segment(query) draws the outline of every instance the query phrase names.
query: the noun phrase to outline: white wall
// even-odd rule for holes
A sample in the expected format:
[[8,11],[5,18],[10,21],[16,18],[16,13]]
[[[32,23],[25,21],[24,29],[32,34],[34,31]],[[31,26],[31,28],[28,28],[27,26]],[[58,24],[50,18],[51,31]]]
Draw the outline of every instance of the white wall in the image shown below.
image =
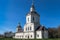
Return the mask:
[[23,32],[21,33],[17,33],[15,34],[15,38],[20,39],[22,39],[24,35],[23,36]]
[[[12,38],[20,39],[34,39],[34,32],[25,32],[23,33],[17,33],[16,32],[15,37]],[[31,36],[32,34],[32,38]],[[29,35],[29,38],[28,37]]]
[[[26,23],[40,23],[40,16],[36,15],[38,14],[33,13],[33,15],[31,14],[27,15],[26,18]],[[33,19],[34,16],[34,21]],[[29,17],[29,22],[28,20]]]
[[[32,23],[29,23],[25,24],[24,28],[24,32],[33,31],[34,31],[34,24]],[[29,26],[29,31],[28,29]],[[30,29],[31,26],[31,31]],[[27,27],[27,31],[26,29]]]
[[[42,31],[36,31],[36,38],[38,39],[42,39]],[[39,36],[38,37],[38,35],[39,35]]]
[[[25,32],[24,35],[24,39],[30,39],[34,39],[34,32]],[[28,37],[29,35],[29,38]],[[31,38],[31,36],[32,36],[32,37]]]
[[[27,15],[29,16],[26,16],[26,23],[31,23],[31,15]],[[29,17],[29,22],[28,20]]]

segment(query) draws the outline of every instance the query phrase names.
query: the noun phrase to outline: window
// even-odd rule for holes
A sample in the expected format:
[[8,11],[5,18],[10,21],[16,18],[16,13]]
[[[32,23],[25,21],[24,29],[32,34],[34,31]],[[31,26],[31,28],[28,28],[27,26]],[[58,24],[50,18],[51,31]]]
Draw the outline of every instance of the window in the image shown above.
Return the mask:
[[27,32],[27,27],[26,30]]
[[20,37],[21,39],[21,36]]
[[29,31],[29,26],[28,29]]
[[29,35],[28,38],[29,40]]
[[27,37],[26,35],[25,37]]
[[28,20],[29,22],[29,17]]
[[37,16],[36,19],[37,23],[39,20],[39,18]]
[[30,29],[31,31],[31,26]]
[[33,16],[33,20],[34,22],[34,18]]
[[32,38],[32,35],[31,36]]
[[36,36],[39,37],[39,35]]
[[23,36],[22,37],[23,39]]

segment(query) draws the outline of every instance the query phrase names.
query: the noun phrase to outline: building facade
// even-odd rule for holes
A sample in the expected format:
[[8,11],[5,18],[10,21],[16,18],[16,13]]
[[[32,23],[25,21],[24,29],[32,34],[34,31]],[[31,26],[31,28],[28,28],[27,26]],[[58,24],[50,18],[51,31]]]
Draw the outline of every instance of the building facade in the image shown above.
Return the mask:
[[5,32],[4,35],[4,37],[9,38],[13,38],[14,35],[15,37],[15,33],[11,32]]
[[37,39],[48,38],[48,31],[45,27],[40,24],[40,16],[36,11],[33,3],[32,5],[29,12],[26,16],[26,24],[24,25],[24,29],[22,29],[20,23],[17,28],[17,32],[15,34],[14,38],[21,39]]

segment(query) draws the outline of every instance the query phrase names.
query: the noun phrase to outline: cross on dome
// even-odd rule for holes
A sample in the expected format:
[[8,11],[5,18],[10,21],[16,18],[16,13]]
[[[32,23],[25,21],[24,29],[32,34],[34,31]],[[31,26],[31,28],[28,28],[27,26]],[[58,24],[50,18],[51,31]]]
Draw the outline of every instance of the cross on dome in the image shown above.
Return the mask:
[[32,5],[30,9],[31,13],[33,11],[35,11],[34,2],[34,0],[32,0]]

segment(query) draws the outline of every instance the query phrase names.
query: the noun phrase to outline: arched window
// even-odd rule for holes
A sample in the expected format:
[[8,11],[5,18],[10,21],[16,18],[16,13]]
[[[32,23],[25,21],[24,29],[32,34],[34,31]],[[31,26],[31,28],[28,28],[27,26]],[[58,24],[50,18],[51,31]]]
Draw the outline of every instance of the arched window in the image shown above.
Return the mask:
[[29,26],[28,29],[29,31]]
[[31,36],[32,38],[32,35]]
[[29,17],[28,20],[29,22]]
[[26,30],[27,32],[27,27]]
[[30,29],[31,31],[31,26]]
[[33,16],[33,20],[34,22],[34,18]]

